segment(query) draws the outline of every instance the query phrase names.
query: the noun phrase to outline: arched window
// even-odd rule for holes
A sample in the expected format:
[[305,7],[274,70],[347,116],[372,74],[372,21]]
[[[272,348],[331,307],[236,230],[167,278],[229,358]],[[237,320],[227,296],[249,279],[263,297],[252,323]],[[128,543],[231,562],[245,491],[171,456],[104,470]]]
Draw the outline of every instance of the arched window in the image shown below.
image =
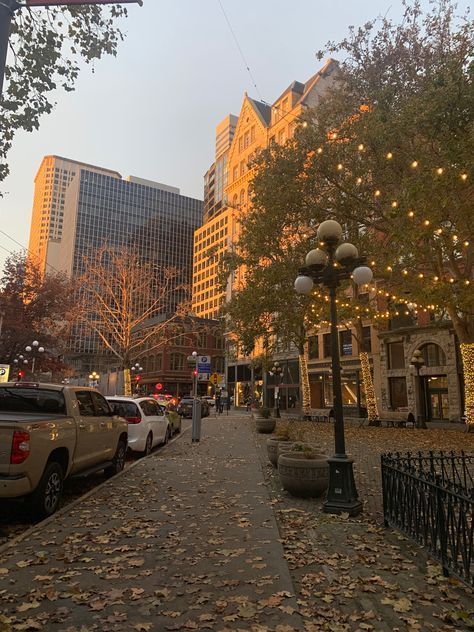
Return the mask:
[[170,358],[170,370],[173,371],[181,371],[184,369],[184,365],[185,355],[180,353],[171,353]]
[[245,203],[245,191],[243,188],[240,193],[240,206],[243,206]]
[[445,354],[441,347],[434,343],[428,343],[420,347],[420,351],[423,353],[423,357],[425,362],[425,366],[429,367],[438,366],[444,366],[446,363],[446,359]]
[[232,206],[235,208],[237,208],[238,204],[238,195],[236,194],[235,193],[232,199]]

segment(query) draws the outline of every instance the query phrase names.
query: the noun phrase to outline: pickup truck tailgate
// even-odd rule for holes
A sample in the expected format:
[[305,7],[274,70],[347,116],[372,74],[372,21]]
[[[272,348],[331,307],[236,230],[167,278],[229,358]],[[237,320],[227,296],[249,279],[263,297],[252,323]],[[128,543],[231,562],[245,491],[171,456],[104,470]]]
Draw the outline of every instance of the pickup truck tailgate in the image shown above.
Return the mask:
[[0,427],[0,474],[8,474],[10,466],[10,459],[13,431],[13,427]]

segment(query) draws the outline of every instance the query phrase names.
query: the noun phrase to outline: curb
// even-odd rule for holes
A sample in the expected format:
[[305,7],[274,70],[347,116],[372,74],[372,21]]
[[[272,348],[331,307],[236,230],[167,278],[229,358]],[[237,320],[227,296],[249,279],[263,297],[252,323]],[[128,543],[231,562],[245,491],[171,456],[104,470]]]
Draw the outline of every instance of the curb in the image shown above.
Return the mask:
[[[95,494],[111,482],[116,480],[127,473],[135,467],[147,459],[155,457],[156,453],[145,457],[139,458],[128,467],[112,477],[104,481],[78,498],[72,501],[57,511],[51,516],[33,525],[17,536],[0,546],[0,555],[9,549],[22,541],[38,530],[46,526],[52,522],[57,518],[65,515],[82,502]],[[163,446],[160,451],[164,450],[169,446],[182,437],[188,432],[190,432],[190,428],[183,430],[169,441],[167,445]]]

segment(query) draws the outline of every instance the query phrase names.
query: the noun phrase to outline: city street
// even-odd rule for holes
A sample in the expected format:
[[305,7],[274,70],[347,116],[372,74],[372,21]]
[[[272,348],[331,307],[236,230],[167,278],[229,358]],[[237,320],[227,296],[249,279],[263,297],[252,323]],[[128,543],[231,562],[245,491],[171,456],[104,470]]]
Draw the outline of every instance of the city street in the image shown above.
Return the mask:
[[[204,419],[202,442],[193,445],[187,430],[174,442],[110,481],[78,504],[28,533],[28,537],[0,551],[0,622],[5,630],[145,630],[240,630],[260,632],[379,630],[461,630],[469,628],[470,594],[455,581],[442,578],[439,566],[397,532],[383,529],[371,509],[358,519],[321,514],[321,500],[297,500],[283,493],[267,459],[265,445],[268,435],[256,435],[248,415],[235,413]],[[356,458],[355,469],[361,497],[373,495],[375,508],[379,502],[377,456],[381,444],[392,439],[393,447],[422,447],[428,432],[354,428],[349,431],[348,448]],[[317,425],[323,448],[331,441],[331,426]],[[455,442],[466,436],[453,431],[447,435]]]

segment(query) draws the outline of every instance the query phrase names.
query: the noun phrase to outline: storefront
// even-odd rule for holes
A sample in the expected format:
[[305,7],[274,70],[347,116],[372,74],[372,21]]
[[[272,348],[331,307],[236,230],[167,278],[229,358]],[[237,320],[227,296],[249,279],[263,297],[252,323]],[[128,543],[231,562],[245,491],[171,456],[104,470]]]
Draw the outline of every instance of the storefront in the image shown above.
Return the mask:
[[276,390],[277,383],[276,382],[277,378],[273,375],[268,374],[266,380],[265,405],[271,408],[275,407],[275,398],[276,392],[278,393],[280,411],[301,407],[299,379],[299,362],[296,358],[291,360],[279,360],[279,363],[283,370],[281,378],[281,382],[277,392]]
[[231,365],[227,367],[227,387],[229,396],[233,397],[233,402],[235,406],[246,406],[249,401],[262,402],[263,386],[262,373],[261,368],[252,369],[251,364],[239,364],[237,365]]
[[[365,394],[362,381],[361,370],[352,368],[343,368],[341,375],[341,379],[343,406],[346,413],[350,415],[361,416],[365,414],[366,406]],[[317,373],[310,373],[311,408],[319,409],[322,408],[331,408],[333,405],[333,383],[332,370],[323,370]]]

